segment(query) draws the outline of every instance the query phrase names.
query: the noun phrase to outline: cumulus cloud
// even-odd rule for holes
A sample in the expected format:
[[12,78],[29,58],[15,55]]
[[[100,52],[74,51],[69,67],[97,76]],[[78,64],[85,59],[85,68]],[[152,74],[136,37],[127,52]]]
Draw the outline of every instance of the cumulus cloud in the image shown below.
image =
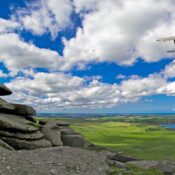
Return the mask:
[[50,32],[53,39],[55,39],[58,34],[58,32],[66,27],[71,23],[70,18],[73,8],[71,1],[72,0],[41,0],[37,1],[33,1],[32,3],[28,3],[26,8],[18,9],[15,15],[11,17],[16,20],[21,24],[23,28],[30,31],[34,34],[38,35],[42,35],[45,33]]
[[147,62],[152,62],[157,61],[165,57],[172,57],[172,55],[167,55],[166,50],[174,46],[170,43],[160,43],[156,42],[156,38],[174,34],[175,23],[174,21],[175,17],[174,8],[174,3],[170,0],[165,2],[164,0],[159,1],[155,0],[142,1],[138,0],[134,1],[130,0],[123,1],[113,0],[108,1],[104,0],[99,1],[95,0],[86,1],[84,0],[75,0],[74,2],[76,10],[82,16],[83,22],[82,28],[78,28],[77,32],[75,37],[69,40],[64,39],[65,48],[64,51],[64,60],[62,69],[69,69],[73,66],[77,66],[79,64],[87,64],[90,62],[114,62],[121,65],[130,65],[134,63],[139,56]]
[[8,100],[15,102],[24,102],[30,105],[34,106],[38,109],[42,108],[42,110],[50,109],[50,110],[54,109],[67,108],[89,108],[110,107],[116,105],[119,101],[119,95],[120,95],[118,87],[115,83],[113,85],[100,82],[98,79],[94,79],[89,82],[82,78],[61,73],[36,73],[32,79],[21,77],[20,79],[19,77],[8,83],[6,85],[11,88],[14,92],[12,96],[7,97]]
[[145,78],[132,78],[128,80],[124,80],[121,84],[120,89],[121,87],[121,92],[122,96],[133,99],[136,98],[136,99],[141,97],[143,96],[147,96],[155,94],[159,94],[163,92],[162,91],[161,88],[166,85],[167,81],[160,76],[155,74],[152,74]]
[[56,68],[59,61],[59,56],[57,52],[49,49],[43,49],[38,47],[31,43],[27,43],[20,38],[17,34],[13,33],[10,33],[6,34],[0,34],[0,43],[4,43],[0,45],[0,61],[4,63],[7,68],[11,71],[18,71],[23,69],[24,68],[29,67],[34,68],[39,67],[52,68]]
[[18,22],[16,22],[12,20],[8,20],[1,18],[0,19],[0,33],[6,33],[11,32],[16,29],[20,27],[19,26]]
[[171,78],[175,77],[175,60],[169,64],[164,68],[166,69],[162,71],[162,75],[163,73],[166,78]]
[[[173,47],[173,43],[168,42],[166,43],[160,43],[156,42],[157,38],[169,35],[174,35],[175,27],[175,14],[174,10],[175,4],[170,0],[166,1],[162,0],[135,1],[131,0],[108,0],[110,1],[103,0],[99,1],[95,0],[91,0],[87,1],[83,0],[40,0],[38,1],[33,1],[27,4],[27,7],[18,9],[14,15],[12,15],[12,21],[14,21],[23,28],[30,31],[34,34],[38,35],[42,35],[45,33],[50,32],[53,39],[57,37],[59,31],[63,30],[67,27],[71,27],[71,19],[70,17],[74,10],[82,19],[82,27],[77,28],[76,36],[68,40],[63,37],[63,43],[65,47],[63,51],[63,57],[58,67],[59,70],[69,70],[73,67],[77,67],[79,69],[85,69],[87,64],[93,62],[113,62],[120,65],[132,65],[139,57],[148,62],[154,62],[166,57],[171,58],[174,56],[165,52]],[[9,21],[6,23],[13,23]]]
[[168,95],[169,96],[175,96],[175,82],[170,82],[165,86],[161,87],[161,92]]
[[14,102],[21,103],[25,103],[34,106],[37,110],[42,111],[58,111],[62,109],[79,109],[84,108],[88,109],[97,108],[108,108],[113,107],[119,104],[138,101],[141,97],[148,96],[157,94],[174,95],[175,93],[175,88],[174,82],[168,82],[161,76],[157,74],[152,74],[147,77],[143,78],[139,77],[135,78],[131,78],[127,80],[123,80],[120,84],[111,84],[105,83],[100,81],[98,77],[94,77],[91,79],[82,78],[68,74],[63,73],[34,73],[32,77],[18,77],[10,82],[5,84],[14,91],[13,95],[5,98],[8,100]]

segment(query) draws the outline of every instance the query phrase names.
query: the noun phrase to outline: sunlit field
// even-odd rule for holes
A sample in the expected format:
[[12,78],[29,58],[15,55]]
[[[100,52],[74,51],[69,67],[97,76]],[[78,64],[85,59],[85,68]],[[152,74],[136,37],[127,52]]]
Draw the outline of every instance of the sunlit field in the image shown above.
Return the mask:
[[104,146],[117,151],[123,152],[130,155],[137,156],[144,159],[152,159],[156,160],[167,159],[175,159],[175,131],[171,130],[168,130],[156,125],[140,124],[129,123],[113,122],[108,122],[96,123],[90,122],[92,123],[85,123],[73,124],[73,128],[84,135],[86,139],[92,142],[97,145]]

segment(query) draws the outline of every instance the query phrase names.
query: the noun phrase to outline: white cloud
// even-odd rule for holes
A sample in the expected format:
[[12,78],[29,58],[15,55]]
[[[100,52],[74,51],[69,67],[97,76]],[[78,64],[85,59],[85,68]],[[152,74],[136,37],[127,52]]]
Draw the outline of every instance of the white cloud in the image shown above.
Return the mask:
[[4,43],[0,45],[0,61],[4,63],[7,68],[11,71],[19,71],[26,67],[37,68],[35,67],[54,68],[52,69],[57,68],[57,66],[59,62],[59,57],[58,52],[47,49],[43,49],[38,47],[31,43],[27,43],[20,38],[17,34],[13,33],[10,33],[6,34],[0,34],[0,43]]
[[[9,101],[17,103],[23,103],[34,106],[38,111],[42,111],[57,112],[64,109],[76,109],[78,110],[83,108],[87,109],[108,108],[114,107],[120,104],[129,102],[133,102],[137,101],[143,97],[153,95],[160,94],[171,95],[175,95],[175,82],[168,82],[160,75],[156,74],[152,74],[145,78],[137,77],[124,80],[118,85],[116,83],[112,84],[105,83],[100,81],[98,77],[86,78],[82,78],[68,74],[62,73],[35,73],[31,72],[30,76],[22,77],[18,77],[6,84],[14,93],[10,96],[4,97]],[[152,102],[151,100],[145,100],[145,103]]]
[[128,77],[126,75],[120,74],[116,76],[116,79],[126,79]]
[[19,24],[16,22],[12,20],[8,20],[1,18],[0,19],[0,33],[4,33],[11,32],[16,29],[19,28]]
[[32,3],[28,3],[26,8],[18,9],[15,15],[11,16],[13,18],[20,22],[25,29],[30,31],[34,34],[38,35],[42,35],[47,32],[50,32],[53,39],[55,39],[58,33],[58,32],[66,27],[71,23],[70,18],[73,9],[72,5],[71,0],[41,0],[37,1],[33,1]]
[[73,108],[93,108],[110,107],[115,105],[119,103],[119,95],[120,95],[118,87],[116,84],[111,85],[109,84],[101,83],[99,80],[95,79],[92,80],[88,83],[85,79],[70,75],[61,73],[36,73],[32,79],[26,78],[17,78],[10,82],[6,84],[13,91],[13,95],[6,97],[9,101],[26,103],[34,106],[38,109],[42,108],[42,110],[50,109],[51,111],[55,109],[55,110]]
[[[146,61],[150,62],[157,61],[165,57],[172,57],[172,55],[167,55],[166,50],[174,46],[170,43],[158,43],[156,39],[164,36],[167,32],[167,35],[173,35],[175,26],[174,19],[175,14],[174,9],[175,5],[172,1],[156,0],[141,1],[139,0],[127,0],[123,1],[113,0],[108,1],[104,0],[99,1],[95,0],[86,1],[84,0],[75,0],[74,2],[77,12],[80,12],[83,17],[83,26],[77,30],[76,37],[69,40],[64,39],[65,48],[64,51],[64,60],[61,69],[69,69],[73,66],[77,66],[78,64],[85,65],[91,62],[101,62],[105,61],[110,62],[114,62],[121,65],[132,65],[138,57],[142,57]],[[85,11],[90,11],[87,13],[82,13]]]
[[162,93],[167,94],[169,96],[175,96],[175,82],[169,82],[167,85],[162,87],[161,89]]
[[67,27],[71,27],[71,21],[70,17],[75,7],[76,13],[79,13],[82,18],[82,29],[80,26],[77,30],[76,36],[69,40],[63,39],[65,47],[63,53],[63,57],[59,65],[58,69],[63,70],[69,70],[74,66],[80,69],[85,69],[87,64],[91,62],[113,62],[122,65],[131,65],[140,57],[149,62],[157,61],[163,58],[168,57],[172,58],[172,55],[165,52],[174,46],[172,43],[160,43],[156,42],[156,38],[163,37],[167,32],[167,35],[174,35],[175,27],[175,14],[174,10],[175,4],[170,0],[166,1],[162,0],[150,0],[146,1],[134,0],[108,0],[110,1],[102,0],[101,1],[93,0],[85,1],[87,0],[40,0],[38,1],[32,1],[32,3],[28,3],[26,8],[18,9],[15,15],[12,16],[13,21],[17,21],[21,26],[35,34],[42,35],[47,32],[50,32],[53,39],[55,38],[59,32]]
[[166,85],[167,82],[161,76],[154,74],[152,74],[145,78],[139,78],[126,80],[122,82],[120,87],[122,96],[132,99],[136,98],[136,99],[141,97],[143,96],[147,96],[157,94],[163,93],[162,92],[161,88]]
[[166,66],[164,71],[162,71],[162,72],[166,78],[170,78],[175,77],[175,60]]

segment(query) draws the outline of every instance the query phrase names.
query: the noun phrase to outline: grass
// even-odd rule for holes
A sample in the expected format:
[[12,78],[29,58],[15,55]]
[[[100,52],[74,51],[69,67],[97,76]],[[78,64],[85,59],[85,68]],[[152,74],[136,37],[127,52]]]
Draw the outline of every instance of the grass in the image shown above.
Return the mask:
[[124,171],[120,169],[115,166],[111,166],[112,171],[113,170],[109,175],[121,175],[119,174],[126,175],[163,175],[163,173],[161,173],[158,169],[152,168],[146,170],[138,168],[138,167],[131,165],[127,165],[127,171],[129,172]]
[[175,131],[165,129],[156,125],[144,124],[138,124],[123,122],[100,122],[94,121],[96,122],[90,121],[92,122],[87,122],[83,123],[83,122],[78,123],[74,122],[72,126],[75,130],[83,134],[86,139],[97,145],[104,146],[117,151],[124,152],[124,153],[144,159],[156,160],[171,159],[175,159]]

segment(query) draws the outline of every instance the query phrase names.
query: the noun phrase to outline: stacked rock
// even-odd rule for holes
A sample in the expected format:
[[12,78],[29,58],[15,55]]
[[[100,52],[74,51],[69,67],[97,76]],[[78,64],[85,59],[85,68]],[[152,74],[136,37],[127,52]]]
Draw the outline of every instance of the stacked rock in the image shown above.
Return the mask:
[[[40,121],[40,122],[43,126],[42,131],[44,134],[46,139],[50,141],[51,142],[53,146],[62,146],[60,145],[66,146],[77,147],[81,147],[85,146],[86,143],[82,135],[78,133],[77,133],[72,129],[69,127],[70,125],[69,123],[61,121],[55,120],[53,121],[48,121],[50,122],[44,121]],[[58,138],[59,135],[59,140]]]
[[[6,101],[0,98],[0,149],[7,149],[14,150],[25,149],[29,150],[33,149],[40,148],[55,146],[72,146],[79,147],[84,146],[85,142],[82,135],[76,133],[71,129],[69,128],[69,124],[64,122],[55,120],[51,122],[49,121],[47,122],[43,120],[38,123],[35,120],[32,116],[36,114],[36,111],[31,107],[26,105],[9,103]],[[4,85],[0,85],[0,96],[9,95],[13,92]]]

